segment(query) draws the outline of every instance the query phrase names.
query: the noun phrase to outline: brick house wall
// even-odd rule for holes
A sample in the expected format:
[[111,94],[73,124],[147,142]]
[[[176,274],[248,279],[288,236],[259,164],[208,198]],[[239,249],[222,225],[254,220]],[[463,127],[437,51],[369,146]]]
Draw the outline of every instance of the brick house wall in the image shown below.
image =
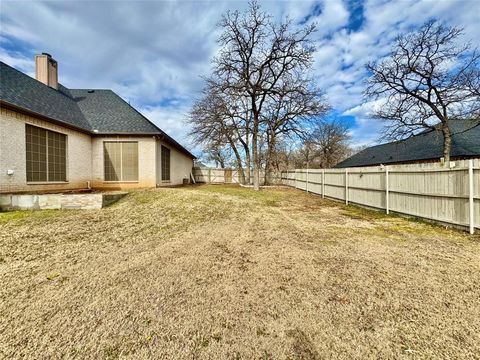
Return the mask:
[[[157,139],[157,185],[160,186],[179,185],[183,183],[183,179],[189,179],[193,168],[193,159],[185,155],[169,145]],[[170,149],[170,181],[165,182],[161,180],[161,153],[160,149],[162,145]]]
[[[0,111],[0,193],[35,191],[45,191],[87,188],[87,181],[91,180],[92,167],[91,169],[91,136],[87,134],[57,125],[17,112],[3,108]],[[25,125],[29,124],[58,132],[67,135],[67,182],[45,183],[27,183],[26,178],[26,146]],[[7,170],[14,170],[14,175],[7,175]]]
[[[166,143],[151,136],[145,136],[141,137],[135,136],[99,136],[92,139],[92,187],[102,189],[122,189],[137,188],[178,185],[182,184],[184,178],[189,179],[193,166],[193,159],[180,152]],[[108,182],[104,181],[104,148],[103,143],[106,141],[138,141],[139,169],[139,180],[136,182]],[[160,146],[163,145],[170,149],[170,181],[161,181],[161,155]]]
[[[134,136],[101,136],[92,138],[92,187],[102,189],[124,189],[135,188],[156,187],[156,177],[155,173],[156,165],[156,161],[155,147],[156,141],[153,136],[146,136],[142,137]],[[138,142],[138,181],[132,182],[108,182],[104,181],[104,141],[134,141]]]
[[[92,188],[101,189],[124,189],[176,185],[182,184],[184,178],[189,178],[193,165],[193,159],[153,136],[95,136],[61,126],[11,110],[2,108],[0,112],[0,193],[59,191],[63,190],[86,189],[89,183]],[[25,127],[26,123],[67,135],[67,182],[60,182],[26,183],[26,142]],[[104,177],[104,141],[138,141],[138,166],[139,180],[132,182],[105,182]],[[162,144],[171,150],[170,168],[171,177],[170,181],[161,181],[161,157],[159,149]],[[14,175],[8,175],[7,170],[14,170]]]

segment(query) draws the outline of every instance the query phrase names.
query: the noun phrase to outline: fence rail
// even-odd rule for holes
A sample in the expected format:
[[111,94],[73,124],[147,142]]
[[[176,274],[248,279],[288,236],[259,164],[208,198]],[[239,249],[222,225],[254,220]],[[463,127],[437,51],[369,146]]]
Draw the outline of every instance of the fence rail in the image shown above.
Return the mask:
[[450,168],[440,163],[432,163],[337,169],[299,169],[282,172],[282,182],[287,185],[326,197],[342,200],[347,204],[352,203],[385,210],[387,213],[394,212],[449,224],[468,229],[473,234],[476,229],[480,229],[480,159],[452,161]]
[[194,167],[193,170],[193,176],[196,182],[201,183],[209,183],[216,184],[231,183],[236,184],[240,183],[240,178],[238,170],[234,169],[224,168],[195,167]]
[[[200,183],[221,184],[238,184],[243,183],[238,169],[232,168],[224,168],[202,167],[194,167],[192,174],[196,182]],[[273,173],[269,178],[272,184],[276,184],[281,183],[280,174],[278,173]],[[260,175],[260,185],[264,185],[265,176],[265,172],[262,170],[259,175]],[[253,183],[253,170],[252,168],[251,173],[250,185],[254,184]]]

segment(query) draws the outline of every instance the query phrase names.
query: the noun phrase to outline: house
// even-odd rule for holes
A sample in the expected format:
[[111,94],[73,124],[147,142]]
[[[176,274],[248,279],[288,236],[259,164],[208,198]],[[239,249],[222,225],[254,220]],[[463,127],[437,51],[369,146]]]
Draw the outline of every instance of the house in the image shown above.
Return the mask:
[[[422,132],[407,139],[388,143],[367,148],[337,164],[334,168],[360,167],[393,164],[402,164],[440,161],[443,156],[443,135],[441,131],[432,129]],[[451,160],[457,160],[475,158],[480,158],[480,120],[456,120],[450,122],[450,128],[452,135]]]
[[100,189],[123,189],[183,184],[184,179],[190,179],[194,156],[181,145],[146,118],[111,90],[85,89],[69,89],[58,82],[58,64],[48,53],[35,56],[36,80],[0,61],[0,193],[47,191],[91,188]]

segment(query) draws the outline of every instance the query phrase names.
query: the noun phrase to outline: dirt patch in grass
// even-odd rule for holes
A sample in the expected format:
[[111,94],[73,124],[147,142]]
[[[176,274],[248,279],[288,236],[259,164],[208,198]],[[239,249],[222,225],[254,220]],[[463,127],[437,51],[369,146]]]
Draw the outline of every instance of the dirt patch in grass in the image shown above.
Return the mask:
[[258,192],[234,186],[198,186],[183,188],[146,190],[133,192],[111,207],[89,211],[24,212],[0,215],[0,358],[129,358],[224,359],[423,358],[476,358],[480,352],[480,237],[429,225],[352,208],[293,189],[271,189]]

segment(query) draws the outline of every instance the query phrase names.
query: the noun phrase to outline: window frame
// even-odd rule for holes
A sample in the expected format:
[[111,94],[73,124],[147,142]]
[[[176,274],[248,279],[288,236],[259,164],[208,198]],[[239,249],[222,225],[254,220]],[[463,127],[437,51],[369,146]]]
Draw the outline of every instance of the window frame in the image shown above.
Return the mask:
[[[68,154],[68,135],[64,133],[46,128],[28,123],[25,123],[25,179],[27,185],[46,184],[63,184],[69,182],[69,172],[68,165],[69,161]],[[29,170],[28,165],[27,138],[28,134],[27,132],[29,127],[39,129],[45,132],[45,168],[46,180],[28,180],[29,176],[28,175]],[[65,146],[64,148],[65,154],[64,158],[65,160],[64,164],[65,168],[65,180],[49,180],[50,175],[49,166],[50,161],[49,154],[49,148],[52,148],[49,145],[49,134],[62,135],[65,140]],[[55,154],[51,155],[55,157]]]
[[[162,143],[161,147],[160,154],[161,165],[160,163],[161,169],[161,182],[163,183],[167,183],[171,182],[171,150],[169,147],[165,146]],[[164,179],[164,149],[168,151],[168,179]]]
[[[139,171],[139,141],[129,140],[121,141],[123,140],[104,140],[102,149],[103,151],[103,183],[139,183],[140,174]],[[106,180],[106,168],[105,155],[106,157],[105,147],[107,143],[113,143],[123,145],[121,144],[127,143],[131,144],[132,143],[137,145],[137,180],[123,180],[123,146],[120,146],[120,180]]]

